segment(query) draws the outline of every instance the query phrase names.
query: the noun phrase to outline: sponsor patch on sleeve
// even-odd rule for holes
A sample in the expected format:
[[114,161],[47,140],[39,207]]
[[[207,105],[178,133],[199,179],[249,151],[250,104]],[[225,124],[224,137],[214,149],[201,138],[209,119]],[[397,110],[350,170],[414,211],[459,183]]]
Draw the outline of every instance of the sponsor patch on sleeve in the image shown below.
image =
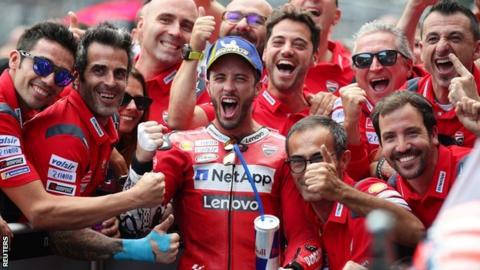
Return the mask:
[[76,171],[78,167],[78,163],[71,160],[66,159],[54,154],[52,154],[50,159],[49,164],[50,165],[57,168],[72,172]]
[[16,146],[8,146],[6,147],[0,147],[0,158],[8,157],[9,156],[22,154],[22,151],[20,147]]
[[24,155],[22,154],[23,155],[18,155],[0,159],[0,172],[3,171],[9,170],[9,169],[17,167],[22,165],[26,165],[26,160]]
[[73,196],[75,195],[76,187],[75,185],[72,185],[54,181],[49,180],[47,181],[46,190],[55,193],[71,196]]
[[51,179],[57,180],[74,183],[76,182],[76,172],[70,172],[61,170],[51,167],[49,167],[48,172],[48,178]]
[[24,166],[16,168],[15,168],[1,173],[1,178],[2,180],[6,180],[10,178],[24,174],[26,174],[30,172],[30,170],[28,166]]
[[0,146],[20,146],[20,142],[19,138],[14,136],[8,135],[1,135],[0,138]]

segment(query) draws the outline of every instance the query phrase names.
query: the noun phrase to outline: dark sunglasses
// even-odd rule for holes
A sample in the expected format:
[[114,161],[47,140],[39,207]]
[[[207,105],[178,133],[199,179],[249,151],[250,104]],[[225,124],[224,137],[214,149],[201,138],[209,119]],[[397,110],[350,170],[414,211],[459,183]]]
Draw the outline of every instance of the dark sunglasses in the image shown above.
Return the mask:
[[43,77],[47,77],[54,71],[54,81],[57,86],[61,87],[65,87],[73,81],[74,77],[71,72],[64,68],[59,67],[53,64],[50,60],[43,57],[38,56],[34,56],[29,53],[22,50],[18,50],[21,56],[33,59],[33,69],[36,75]]
[[148,97],[144,96],[132,96],[126,92],[125,92],[121,105],[121,106],[125,106],[129,104],[131,101],[133,99],[136,106],[138,110],[143,110],[141,111],[148,109],[152,102],[152,99]]
[[232,23],[236,23],[240,22],[243,18],[246,18],[247,24],[251,26],[255,26],[255,27],[264,25],[267,18],[258,14],[254,13],[243,14],[242,12],[238,11],[225,11],[223,15],[223,19],[228,22]]
[[379,62],[384,66],[390,66],[394,65],[397,61],[397,55],[399,54],[406,58],[408,58],[402,54],[402,53],[396,50],[383,50],[376,53],[365,52],[363,53],[359,53],[352,56],[352,60],[355,67],[362,69],[369,68],[373,62],[373,58],[376,57]]

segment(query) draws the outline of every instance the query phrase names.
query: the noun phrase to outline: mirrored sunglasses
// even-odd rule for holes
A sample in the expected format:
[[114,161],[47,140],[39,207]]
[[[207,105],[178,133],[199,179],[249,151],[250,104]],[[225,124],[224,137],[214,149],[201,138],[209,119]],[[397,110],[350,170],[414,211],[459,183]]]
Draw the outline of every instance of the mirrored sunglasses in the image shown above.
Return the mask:
[[38,56],[34,56],[28,52],[22,51],[24,50],[19,50],[20,56],[33,59],[33,70],[36,75],[43,77],[47,77],[54,71],[54,81],[57,86],[61,87],[65,87],[73,81],[74,77],[70,71],[64,68],[59,67],[53,64],[50,60],[43,57]]

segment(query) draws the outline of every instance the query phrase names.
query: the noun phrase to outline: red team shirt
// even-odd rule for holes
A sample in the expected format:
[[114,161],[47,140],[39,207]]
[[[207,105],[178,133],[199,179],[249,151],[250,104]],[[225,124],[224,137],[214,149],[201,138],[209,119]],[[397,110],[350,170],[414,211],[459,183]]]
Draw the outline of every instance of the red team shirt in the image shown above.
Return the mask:
[[354,72],[352,68],[351,55],[343,46],[339,41],[328,41],[328,50],[332,52],[332,60],[329,62],[319,62],[313,67],[309,69],[305,82],[306,87],[313,93],[324,92],[328,92],[335,93],[342,87],[352,83],[354,78]]
[[462,168],[463,164],[463,159],[471,150],[470,148],[451,146],[447,147],[440,145],[438,149],[438,160],[433,177],[428,190],[425,194],[422,195],[417,193],[410,185],[407,181],[397,174],[393,178],[389,179],[389,183],[405,198],[411,208],[413,213],[420,219],[427,229],[431,226],[450,190]]
[[60,100],[40,113],[25,125],[24,136],[28,155],[38,172],[48,192],[55,194],[74,196],[89,196],[105,178],[106,169],[113,146],[119,139],[113,121],[109,118],[106,126],[102,127],[93,115],[77,91],[72,91],[68,96]]
[[35,169],[30,161],[25,156],[24,145],[25,141],[22,138],[22,129],[24,121],[28,120],[36,111],[22,111],[20,108],[13,82],[7,68],[0,77],[0,187],[13,187],[17,186],[40,179]]
[[[431,102],[437,122],[438,130],[439,135],[444,135],[449,137],[450,144],[454,144],[467,147],[473,147],[476,137],[473,133],[466,129],[458,119],[455,112],[455,109],[452,105],[452,109],[447,111],[441,108],[435,99],[435,96],[433,90],[431,75],[424,76],[426,77],[410,79],[403,88],[412,91],[414,91],[422,95]],[[473,74],[477,87],[480,86],[480,72],[474,64],[473,70]]]

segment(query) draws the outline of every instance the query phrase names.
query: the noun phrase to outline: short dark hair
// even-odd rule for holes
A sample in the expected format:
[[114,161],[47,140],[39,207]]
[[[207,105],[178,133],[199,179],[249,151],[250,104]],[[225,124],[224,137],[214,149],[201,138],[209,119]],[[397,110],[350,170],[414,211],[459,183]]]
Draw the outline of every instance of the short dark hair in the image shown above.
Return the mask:
[[79,73],[80,79],[84,80],[84,73],[87,65],[88,55],[88,49],[91,44],[95,42],[100,43],[100,44],[122,49],[127,53],[128,59],[128,64],[127,69],[129,73],[132,66],[132,39],[130,35],[127,31],[118,28],[109,23],[102,23],[97,26],[87,30],[81,39],[78,46],[75,66],[78,73]]
[[55,22],[47,21],[44,22],[40,22],[25,30],[18,40],[16,48],[17,50],[30,51],[37,44],[39,40],[44,39],[60,44],[64,48],[70,52],[75,59],[75,55],[77,47],[77,42],[72,32],[65,26],[61,24]]
[[143,96],[148,96],[146,82],[143,75],[134,67],[132,67],[130,72],[129,75],[130,75],[138,81],[140,82],[142,89]]
[[461,13],[465,15],[469,19],[470,23],[470,28],[474,38],[474,40],[480,40],[480,32],[478,20],[471,10],[462,5],[456,1],[452,0],[442,0],[434,5],[428,12],[425,16],[422,23],[420,30],[421,37],[423,37],[423,29],[424,23],[427,17],[434,12],[437,12],[443,15],[452,15],[456,13]]
[[410,91],[397,91],[393,93],[386,97],[376,104],[375,108],[371,115],[371,118],[376,132],[379,139],[380,144],[382,143],[381,136],[381,131],[379,125],[379,120],[380,116],[384,116],[389,114],[399,109],[408,104],[412,106],[422,115],[423,119],[424,126],[425,126],[429,135],[432,135],[433,129],[437,124],[434,114],[433,108],[431,103],[425,98],[421,95]]
[[320,30],[315,24],[309,13],[298,8],[290,4],[284,4],[280,9],[275,9],[269,17],[266,23],[266,27],[267,33],[266,38],[267,42],[271,36],[273,27],[280,22],[284,20],[290,20],[301,23],[305,24],[309,28],[311,36],[311,40],[313,47],[313,54],[317,51],[319,44],[320,34]]
[[337,158],[340,158],[347,149],[347,135],[345,130],[343,126],[333,120],[329,117],[316,115],[312,115],[304,118],[299,121],[292,126],[288,133],[286,137],[286,149],[287,155],[289,154],[288,143],[291,137],[295,133],[317,128],[318,127],[322,127],[328,130],[331,134],[333,139],[335,152]]

